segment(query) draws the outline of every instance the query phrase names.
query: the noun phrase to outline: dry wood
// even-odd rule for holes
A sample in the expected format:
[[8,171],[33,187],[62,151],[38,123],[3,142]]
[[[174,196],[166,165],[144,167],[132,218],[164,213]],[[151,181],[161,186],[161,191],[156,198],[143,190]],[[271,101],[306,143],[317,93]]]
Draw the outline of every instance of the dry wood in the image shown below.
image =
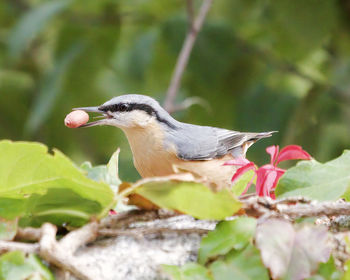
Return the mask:
[[136,228],[134,229],[125,229],[127,230],[119,229],[101,229],[98,231],[99,235],[104,236],[118,236],[123,235],[130,236],[134,236],[139,238],[149,234],[161,234],[168,233],[187,234],[196,233],[201,235],[206,234],[207,234],[209,230],[197,228],[175,229],[177,228]]
[[[153,221],[159,219],[165,219],[181,215],[174,212],[160,209],[151,211],[138,210],[134,210],[117,214],[106,218],[99,222],[93,221],[78,229],[70,232],[59,241],[56,240],[57,229],[54,225],[45,223],[41,228],[29,228],[19,229],[16,236],[16,240],[35,240],[39,242],[35,243],[25,243],[10,241],[0,241],[0,254],[9,251],[20,250],[27,253],[37,253],[42,259],[64,271],[68,272],[78,278],[84,280],[97,279],[96,271],[79,263],[74,254],[78,248],[94,241],[97,237],[116,236],[131,236],[137,239],[142,239],[145,235],[173,233],[180,234],[189,234],[193,233],[201,235],[206,234],[209,230],[201,228],[186,228],[182,229],[163,227],[157,227],[137,226],[136,228],[134,224]],[[293,220],[302,217],[330,217],[334,220],[337,217],[345,217],[341,215],[350,215],[350,203],[341,200],[334,202],[321,202],[311,201],[301,197],[289,198],[275,201],[268,197],[246,196],[241,198],[246,215],[253,216],[261,219],[265,219],[273,217],[281,217]]]
[[258,217],[263,215],[270,216],[284,216],[290,219],[294,219],[304,217],[334,216],[345,215],[350,215],[350,203],[341,200],[333,202],[334,201],[327,201],[323,202],[313,201],[308,200],[302,197],[294,197],[281,200],[273,200],[268,197],[261,197],[253,196],[242,200],[244,203],[243,207],[247,214],[251,216]]
[[0,254],[10,251],[15,251],[19,250],[24,252],[27,253],[38,253],[39,251],[39,245],[37,244],[29,244],[20,242],[8,241],[4,241],[0,240]]

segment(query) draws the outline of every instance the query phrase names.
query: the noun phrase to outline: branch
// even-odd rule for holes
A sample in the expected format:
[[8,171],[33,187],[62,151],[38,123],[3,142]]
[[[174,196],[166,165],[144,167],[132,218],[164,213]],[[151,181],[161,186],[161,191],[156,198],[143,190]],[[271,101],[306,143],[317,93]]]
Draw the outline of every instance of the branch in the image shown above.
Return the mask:
[[268,197],[259,197],[255,196],[253,197],[249,197],[246,199],[242,200],[244,203],[243,207],[246,213],[251,216],[257,217],[266,216],[264,217],[279,216],[284,216],[290,219],[295,219],[305,217],[310,217],[327,216],[327,217],[343,215],[350,215],[350,203],[342,201],[338,201],[334,202],[330,201],[325,202],[321,202],[306,200],[301,197],[289,198],[275,201]]
[[[99,222],[93,221],[80,228],[70,232],[63,237],[60,241],[56,241],[57,227],[49,223],[43,224],[41,228],[31,228],[19,229],[15,238],[25,240],[35,240],[39,242],[31,244],[18,242],[6,241],[0,241],[0,253],[8,251],[20,250],[27,253],[36,253],[45,261],[53,265],[65,273],[69,273],[78,279],[84,280],[101,279],[101,276],[96,268],[89,266],[82,261],[79,257],[74,255],[78,248],[91,242],[96,240],[97,236],[132,236],[137,239],[142,239],[145,235],[154,234],[163,234],[167,233],[188,234],[194,233],[201,235],[208,233],[208,229],[202,228],[185,228],[181,229],[162,227],[158,227],[152,222],[180,215],[174,212],[160,209],[156,211],[151,211],[135,210],[121,213],[114,216],[110,216]],[[169,225],[175,223],[172,220]]]
[[317,203],[312,203],[304,205],[300,204],[294,205],[276,205],[277,211],[283,215],[286,215],[294,219],[302,217],[322,216],[326,216],[328,217],[332,216],[345,215],[350,215],[350,203],[328,202],[321,202]]
[[[56,235],[57,229],[54,225],[46,223],[42,227],[42,237],[40,241],[39,240],[40,250],[39,255],[45,260],[52,264],[53,264],[62,269],[71,273],[79,279],[84,280],[89,280],[98,279],[98,276],[94,275],[94,271],[84,266],[77,261],[70,251],[66,251],[66,248],[56,241]],[[77,242],[79,240],[74,240]]]
[[61,239],[58,243],[56,237],[57,228],[53,225],[48,223],[43,224],[41,228],[29,228],[19,229],[16,235],[16,239],[39,241],[38,243],[30,244],[18,242],[6,241],[0,241],[0,253],[11,251],[20,250],[26,253],[36,253],[47,262],[53,264],[64,271],[68,271],[69,272],[79,279],[86,280],[98,279],[93,270],[88,267],[83,266],[73,255],[76,250],[81,246],[96,239],[98,226],[97,222],[91,222],[83,227],[71,232]]
[[117,229],[101,229],[98,231],[99,235],[104,236],[134,236],[138,238],[142,237],[143,235],[154,234],[174,233],[181,234],[187,234],[196,233],[200,235],[202,235],[206,234],[210,231],[206,229],[196,228],[187,228],[183,229],[171,228],[137,228],[133,229],[129,229],[125,230]]
[[[204,22],[206,16],[211,6],[213,0],[204,0],[200,8],[198,15],[193,22],[188,32],[179,55],[176,64],[166,96],[164,103],[164,108],[169,112],[173,111],[176,95],[180,86],[181,80],[185,69],[188,63],[189,58],[198,34]],[[191,21],[191,8],[192,4],[189,0],[187,4],[189,16],[190,23]]]
[[[82,280],[99,279],[101,278],[98,271],[93,267],[89,266],[80,260],[79,257],[74,255],[75,251],[81,246],[93,241],[99,236],[131,236],[137,239],[142,239],[145,235],[154,234],[160,235],[169,233],[184,234],[189,234],[194,233],[198,235],[202,235],[207,233],[212,229],[208,227],[177,228],[177,219],[170,219],[168,223],[159,225],[156,220],[165,219],[177,216],[181,219],[182,217],[187,217],[173,212],[160,209],[155,211],[134,210],[120,213],[116,215],[108,217],[99,222],[93,221],[86,225],[65,235],[60,241],[56,241],[56,227],[51,224],[44,224],[40,229],[28,228],[19,230],[15,239],[35,240],[36,239],[40,242],[32,244],[8,241],[0,241],[0,253],[7,251],[19,250],[29,253],[36,253],[45,261],[56,266],[61,270],[71,273],[75,277]],[[302,197],[294,197],[275,201],[268,197],[260,197],[247,195],[240,198],[246,215],[263,219],[274,217],[281,217],[293,220],[302,217],[310,217],[325,216],[330,217],[330,221],[342,215],[350,215],[350,203],[341,201],[331,202],[319,202],[308,200]],[[330,225],[327,226],[332,229]]]
[[38,241],[41,237],[41,228],[25,227],[27,228],[18,228],[18,230],[15,237],[15,240],[21,240],[34,241]]
[[172,211],[168,211],[160,209],[158,210],[153,210],[149,211],[143,210],[134,210],[120,213],[116,215],[107,217],[100,222],[99,229],[110,228],[125,228],[132,224],[137,222],[141,222],[152,221],[158,219],[166,219],[172,217],[180,215]]
[[87,244],[88,243],[93,241],[97,238],[98,228],[98,223],[95,221],[92,222],[78,229],[71,232],[63,237],[60,241],[60,245],[67,253],[72,254],[80,247]]
[[0,254],[10,251],[15,251],[19,250],[24,252],[27,253],[38,253],[39,251],[39,245],[37,244],[29,244],[18,242],[8,241],[4,241],[0,240]]

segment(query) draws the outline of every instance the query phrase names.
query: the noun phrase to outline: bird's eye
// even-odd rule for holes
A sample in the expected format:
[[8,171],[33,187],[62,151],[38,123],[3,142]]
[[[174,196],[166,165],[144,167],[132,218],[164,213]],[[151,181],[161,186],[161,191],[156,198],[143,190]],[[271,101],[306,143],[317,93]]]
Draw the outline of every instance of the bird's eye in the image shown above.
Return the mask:
[[115,104],[109,106],[109,111],[114,112],[118,110],[120,108]]
[[119,111],[123,112],[127,110],[128,106],[126,104],[122,103],[123,104],[119,104],[119,109],[118,107]]

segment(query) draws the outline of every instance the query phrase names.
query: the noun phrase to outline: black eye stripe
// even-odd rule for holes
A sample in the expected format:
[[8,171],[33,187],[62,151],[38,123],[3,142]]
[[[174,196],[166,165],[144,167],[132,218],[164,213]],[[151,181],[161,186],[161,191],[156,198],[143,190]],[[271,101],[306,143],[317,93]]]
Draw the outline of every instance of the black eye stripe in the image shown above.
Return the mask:
[[100,106],[98,109],[105,112],[109,111],[112,112],[120,112],[131,111],[132,109],[128,104],[122,103],[118,103],[120,104],[115,104],[104,106]]
[[127,104],[123,104],[123,103],[119,105],[119,111],[127,111],[129,106]]
[[117,103],[119,104],[115,104],[103,106],[103,105],[98,108],[100,110],[104,112],[110,111],[111,112],[129,112],[134,110],[138,110],[146,112],[148,115],[156,117],[156,119],[160,122],[164,123],[170,127],[175,128],[173,129],[177,128],[171,123],[164,119],[160,117],[156,110],[151,106],[146,104],[134,103]]
[[130,103],[117,103],[119,104],[115,104],[104,106],[100,106],[98,109],[105,112],[109,111],[112,112],[129,112],[135,110],[140,110],[144,111],[150,115],[154,115],[157,113],[156,112],[151,106],[146,104]]

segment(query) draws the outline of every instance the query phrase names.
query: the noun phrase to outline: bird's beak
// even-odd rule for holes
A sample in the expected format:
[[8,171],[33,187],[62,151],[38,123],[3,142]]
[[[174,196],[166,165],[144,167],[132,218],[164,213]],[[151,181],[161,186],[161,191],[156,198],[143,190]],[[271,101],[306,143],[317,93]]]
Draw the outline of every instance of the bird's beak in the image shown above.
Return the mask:
[[77,108],[73,108],[72,110],[81,110],[86,112],[99,113],[104,115],[99,117],[102,118],[99,120],[87,123],[80,126],[78,127],[89,127],[99,125],[105,125],[107,120],[109,119],[108,115],[104,112],[98,109],[98,107],[81,107]]
[[104,112],[100,110],[99,111],[98,107],[81,107],[77,108],[73,108],[72,110],[81,110],[87,112],[102,113]]

